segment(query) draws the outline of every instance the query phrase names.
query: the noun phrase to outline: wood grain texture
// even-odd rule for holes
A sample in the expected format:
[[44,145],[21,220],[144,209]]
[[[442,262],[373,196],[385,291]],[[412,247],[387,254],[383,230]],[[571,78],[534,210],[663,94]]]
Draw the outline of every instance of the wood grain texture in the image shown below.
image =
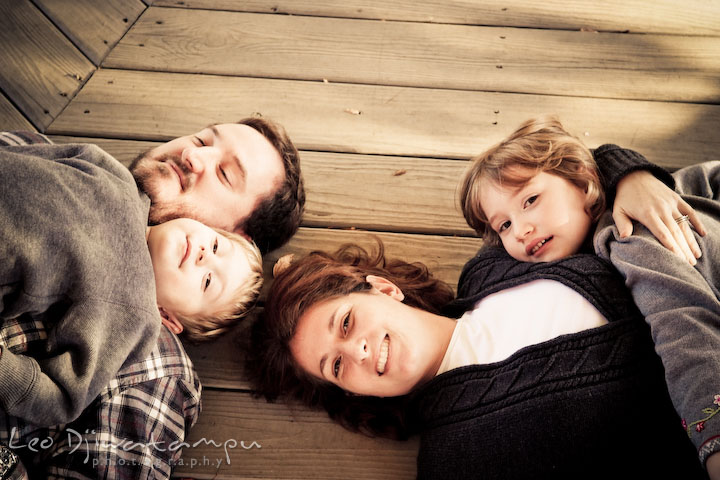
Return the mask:
[[36,129],[17,109],[10,101],[7,97],[0,92],[0,131],[15,130],[21,130],[36,131]]
[[396,22],[384,22],[350,19],[285,16],[162,8],[150,8],[107,57],[105,66],[114,68],[220,74],[372,84],[616,98],[720,103],[720,37],[696,37],[657,35],[634,35]]
[[560,0],[515,0],[511,2],[503,0],[396,0],[389,2],[382,0],[354,0],[340,2],[333,0],[156,0],[153,4],[181,7],[299,15],[410,21],[428,23],[442,23],[525,27],[551,29],[612,31],[616,32],[665,33],[699,35],[720,35],[720,4],[703,0],[690,0],[682,3],[672,0],[658,0],[651,2],[643,0],[610,0],[599,2],[592,0],[576,0],[570,3]]
[[143,11],[147,7],[139,0],[32,0],[87,57],[97,66]]
[[174,469],[174,476],[190,476],[201,479],[269,478],[276,479],[335,479],[342,478],[387,480],[416,478],[415,462],[419,443],[416,438],[403,442],[370,438],[349,432],[330,421],[325,413],[309,411],[299,406],[289,408],[282,404],[271,404],[253,398],[246,393],[209,390],[203,391],[203,413],[197,425],[191,429],[187,442],[192,447],[183,449],[183,464]]
[[48,133],[148,140],[166,140],[216,122],[233,122],[247,115],[260,114],[282,123],[298,147],[306,150],[445,158],[469,158],[502,139],[529,117],[547,113],[557,114],[568,130],[579,135],[591,149],[604,143],[614,143],[639,151],[655,162],[667,165],[680,165],[715,159],[720,147],[717,126],[720,122],[720,106],[682,103],[604,99],[344,84],[100,69],[51,126]]
[[31,121],[39,129],[43,131],[73,96],[95,68],[47,19],[29,0],[4,0],[0,5],[0,45],[8,45],[13,47],[0,49],[0,88]]

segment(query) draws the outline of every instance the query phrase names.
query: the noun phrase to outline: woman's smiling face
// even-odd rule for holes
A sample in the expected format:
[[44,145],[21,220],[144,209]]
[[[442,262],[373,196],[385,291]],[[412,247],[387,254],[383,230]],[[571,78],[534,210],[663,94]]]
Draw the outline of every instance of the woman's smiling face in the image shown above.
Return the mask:
[[355,293],[319,302],[308,309],[300,318],[294,335],[290,342],[291,353],[303,370],[316,377],[337,385],[347,391],[358,394],[384,397],[405,395],[417,386],[429,380],[436,374],[448,345],[455,324],[453,320],[428,313],[401,303],[402,292],[385,279],[370,276],[367,281],[379,287],[363,293]]

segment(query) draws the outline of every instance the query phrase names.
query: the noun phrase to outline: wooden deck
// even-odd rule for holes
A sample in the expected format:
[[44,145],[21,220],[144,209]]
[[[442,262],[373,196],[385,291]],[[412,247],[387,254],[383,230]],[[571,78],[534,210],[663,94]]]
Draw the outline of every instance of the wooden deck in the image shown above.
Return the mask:
[[[369,242],[373,233],[384,239],[390,254],[428,263],[443,278],[454,285],[461,267],[480,245],[456,208],[455,186],[468,158],[506,135],[528,116],[553,112],[591,147],[610,142],[638,150],[653,161],[672,168],[720,157],[720,3],[703,0],[623,0],[562,2],[550,0],[343,0],[3,0],[0,4],[0,129],[32,129],[49,134],[55,142],[82,141],[96,143],[127,163],[142,149],[214,122],[232,122],[249,115],[262,115],[283,123],[300,149],[307,188],[307,211],[300,232],[285,248],[266,257],[267,271],[281,253],[333,248],[347,241]],[[244,360],[233,336],[212,345],[189,349],[204,383],[204,411],[188,442],[205,438],[218,443],[187,449],[176,475],[197,478],[349,478],[390,479],[414,477],[417,442],[378,441],[351,434],[329,422],[324,414],[254,400],[240,368]]]

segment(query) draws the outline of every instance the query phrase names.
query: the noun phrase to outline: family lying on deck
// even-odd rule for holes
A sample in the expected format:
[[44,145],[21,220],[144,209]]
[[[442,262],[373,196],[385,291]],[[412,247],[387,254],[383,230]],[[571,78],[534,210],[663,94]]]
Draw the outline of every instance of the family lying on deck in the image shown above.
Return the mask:
[[[591,152],[553,117],[529,120],[504,141],[473,159],[461,183],[460,200],[466,220],[484,239],[483,248],[464,267],[456,295],[421,264],[386,258],[380,242],[373,253],[351,244],[335,252],[314,252],[278,270],[262,316],[254,325],[247,369],[261,394],[324,409],[344,427],[366,434],[400,438],[420,434],[419,478],[607,478],[658,475],[662,478],[720,478],[719,391],[710,373],[719,355],[720,280],[712,262],[720,250],[720,162],[701,164],[669,174],[635,152],[607,144]],[[279,126],[253,118],[237,124],[210,127],[147,152],[131,167],[140,192],[113,158],[93,146],[18,146],[41,136],[4,134],[0,159],[4,191],[16,192],[1,213],[19,224],[3,224],[3,274],[0,334],[0,441],[90,428],[141,443],[150,433],[139,428],[161,417],[163,440],[181,440],[198,415],[200,385],[176,335],[218,316],[233,323],[252,307],[261,281],[251,244],[218,228],[251,237],[264,253],[284,243],[297,229],[305,200],[296,149]],[[180,452],[131,452],[139,459],[151,455],[142,467],[107,462],[102,473],[81,462],[60,443],[39,454],[5,447],[11,463],[16,454],[39,478],[76,472],[90,478],[167,477]],[[173,260],[181,271],[193,262],[196,290],[221,286],[212,303],[193,303],[192,293],[168,300],[160,295],[167,283],[175,284]],[[173,357],[161,375],[143,371],[147,380],[121,385],[148,361]],[[111,305],[100,327],[81,313],[103,301]],[[35,406],[57,401],[59,391],[71,396],[71,405],[53,411]],[[60,287],[61,292],[34,305],[37,278],[44,282],[39,291]],[[48,384],[48,391],[18,376],[20,365]],[[169,413],[155,416],[145,407],[157,399],[167,404]],[[104,451],[98,442],[91,455],[112,459],[115,452]],[[119,274],[106,279],[97,267],[106,264]],[[125,357],[105,364],[107,358],[121,345]],[[123,404],[121,415],[102,415],[113,405]],[[70,279],[62,274],[78,269],[88,276]],[[6,378],[25,389],[5,389]],[[29,205],[42,205],[42,212],[29,212]],[[196,268],[213,259],[214,269]],[[224,261],[230,250],[236,263]]]

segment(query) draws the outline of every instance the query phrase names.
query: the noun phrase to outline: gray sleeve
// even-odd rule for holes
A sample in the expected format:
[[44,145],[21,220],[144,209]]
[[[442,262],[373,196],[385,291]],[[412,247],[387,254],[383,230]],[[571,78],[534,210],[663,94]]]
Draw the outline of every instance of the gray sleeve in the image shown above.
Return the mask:
[[[610,215],[606,213],[600,221],[594,237],[594,246],[597,254],[611,261],[624,277],[636,303],[650,325],[656,351],[664,363],[669,391],[676,409],[680,415],[691,439],[698,449],[702,461],[720,448],[712,437],[720,436],[720,416],[711,412],[720,412],[720,382],[720,304],[718,286],[720,282],[720,207],[716,190],[720,161],[677,172],[677,188],[700,215],[709,233],[704,237],[696,236],[703,254],[694,268],[665,248],[641,225],[635,224],[635,234],[625,239],[620,239]],[[687,195],[692,191],[698,195]]]
[[128,358],[142,358],[150,352],[160,327],[160,317],[153,312],[144,312],[121,305],[99,301],[72,303],[57,326],[48,333],[48,349],[44,355],[32,357],[15,353],[4,347],[0,356],[0,407],[10,415],[39,426],[64,424],[77,418],[114,377]]

